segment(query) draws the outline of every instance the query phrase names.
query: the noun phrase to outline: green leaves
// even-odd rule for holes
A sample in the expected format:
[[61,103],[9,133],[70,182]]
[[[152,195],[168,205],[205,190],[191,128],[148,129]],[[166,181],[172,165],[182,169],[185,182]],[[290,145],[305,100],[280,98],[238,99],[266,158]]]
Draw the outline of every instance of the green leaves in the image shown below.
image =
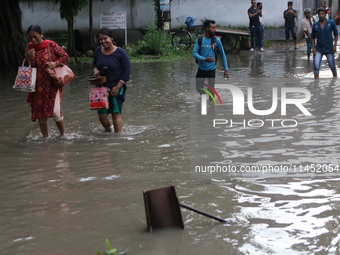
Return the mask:
[[120,252],[118,254],[118,249],[114,248],[113,249],[108,239],[106,239],[107,250],[104,254],[98,250],[96,250],[97,254],[98,255],[115,255],[126,254],[129,249],[124,250],[126,251]]
[[111,245],[108,239],[106,239],[107,249],[109,252],[111,249]]
[[115,252],[118,250],[116,249],[111,249],[110,251],[106,252],[106,255],[116,255],[119,253]]
[[55,4],[60,4],[60,17],[65,20],[72,19],[78,15],[79,11],[80,11],[87,6],[88,6],[88,0],[71,0],[73,1],[67,0],[55,0]]

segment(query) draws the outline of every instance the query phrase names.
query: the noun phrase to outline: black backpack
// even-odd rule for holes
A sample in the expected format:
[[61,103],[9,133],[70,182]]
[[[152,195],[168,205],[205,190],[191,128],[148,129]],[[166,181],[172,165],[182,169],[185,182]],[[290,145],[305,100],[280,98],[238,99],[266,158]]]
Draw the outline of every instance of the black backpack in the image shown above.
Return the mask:
[[[216,36],[213,36],[211,41],[212,49],[214,50],[215,54],[215,62],[217,62],[217,58],[218,54],[217,56],[216,41]],[[203,38],[204,35],[198,35],[198,46],[199,44],[198,54],[200,54],[200,50]],[[198,63],[198,61],[199,60],[195,59],[195,62]]]

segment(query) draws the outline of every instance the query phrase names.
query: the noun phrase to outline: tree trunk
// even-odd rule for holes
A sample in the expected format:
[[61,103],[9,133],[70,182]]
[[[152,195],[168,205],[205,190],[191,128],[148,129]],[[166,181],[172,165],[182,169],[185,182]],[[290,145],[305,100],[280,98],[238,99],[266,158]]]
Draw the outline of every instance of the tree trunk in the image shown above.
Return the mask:
[[92,50],[94,50],[96,46],[94,38],[93,29],[93,0],[89,0],[89,34],[90,46]]
[[68,49],[68,53],[70,56],[74,56],[75,55],[74,48],[74,40],[73,23],[73,18],[69,18],[71,19],[67,19],[68,31],[68,46],[67,51]]
[[19,0],[2,0],[0,6],[0,66],[0,70],[6,71],[17,70],[18,66],[20,66],[24,57],[24,54],[26,46],[25,36],[22,29],[21,18],[21,12],[19,4]]
[[68,53],[70,57],[75,57],[75,61],[78,65],[78,60],[75,48],[74,31],[74,17],[71,18],[67,20],[68,26]]
[[157,25],[156,23],[158,29],[162,29],[163,25],[163,20],[162,13],[160,9],[160,2],[159,0],[155,0],[155,5],[156,17],[156,21]]

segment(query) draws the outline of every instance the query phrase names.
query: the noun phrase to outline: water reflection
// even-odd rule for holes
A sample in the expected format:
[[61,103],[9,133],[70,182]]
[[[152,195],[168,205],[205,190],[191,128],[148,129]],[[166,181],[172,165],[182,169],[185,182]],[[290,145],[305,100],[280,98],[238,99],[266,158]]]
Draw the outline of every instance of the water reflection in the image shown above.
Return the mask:
[[[109,238],[113,246],[123,249],[131,247],[131,254],[288,254],[339,254],[339,174],[334,168],[333,172],[309,172],[305,169],[281,173],[259,172],[193,175],[189,159],[199,160],[203,164],[245,165],[304,166],[317,163],[338,165],[339,159],[339,79],[311,80],[312,66],[305,56],[305,50],[300,51],[253,53],[245,52],[228,56],[231,78],[226,81],[237,85],[245,93],[248,86],[254,87],[254,108],[267,110],[271,107],[272,87],[300,87],[309,90],[313,97],[305,106],[314,116],[305,116],[295,107],[288,107],[286,119],[298,119],[298,127],[273,126],[262,129],[239,125],[210,129],[214,116],[233,118],[240,123],[244,119],[267,119],[255,115],[247,110],[243,117],[233,117],[231,94],[221,92],[225,106],[218,108],[208,101],[208,116],[201,116],[199,96],[189,93],[189,79],[195,76],[197,65],[192,61],[181,61],[132,64],[132,77],[123,111],[124,130],[120,135],[103,133],[95,112],[88,110],[88,78],[91,74],[91,65],[84,64],[74,69],[78,76],[65,88],[63,109],[68,133],[67,139],[60,139],[52,126],[51,139],[41,139],[37,124],[29,122],[29,112],[24,93],[13,92],[11,87],[15,74],[2,75],[3,84],[0,88],[0,98],[3,105],[0,109],[0,138],[1,200],[0,204],[2,212],[1,252],[11,254],[86,254],[105,249],[105,238]],[[182,210],[185,230],[171,229],[147,233],[142,191],[175,184],[180,202],[228,220],[229,224],[222,224],[190,211]],[[197,144],[196,153],[190,154],[190,136]],[[270,118],[282,119],[280,104]],[[324,66],[321,77],[331,71]]]
[[264,76],[264,54],[255,54],[255,55],[251,57],[251,61],[250,70],[249,76],[253,78],[254,77],[259,77]]

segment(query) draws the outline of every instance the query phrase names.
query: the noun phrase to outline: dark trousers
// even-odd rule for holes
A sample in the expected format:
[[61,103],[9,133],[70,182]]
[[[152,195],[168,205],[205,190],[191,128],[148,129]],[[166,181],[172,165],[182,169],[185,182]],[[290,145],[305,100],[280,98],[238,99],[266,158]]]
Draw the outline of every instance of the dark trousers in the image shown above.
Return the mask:
[[[215,69],[207,71],[206,71],[199,69],[198,70],[196,76],[196,88],[197,92],[201,94],[205,94],[206,92],[203,90],[201,89],[208,89],[213,96],[215,94],[203,84],[207,84],[212,87],[213,89],[215,85]],[[205,81],[207,78],[207,83]]]
[[250,25],[249,30],[250,28],[251,42],[251,48],[255,48],[255,39],[256,41],[256,45],[259,47],[257,48],[261,48],[263,47],[262,43],[261,30],[261,26],[254,26]]

